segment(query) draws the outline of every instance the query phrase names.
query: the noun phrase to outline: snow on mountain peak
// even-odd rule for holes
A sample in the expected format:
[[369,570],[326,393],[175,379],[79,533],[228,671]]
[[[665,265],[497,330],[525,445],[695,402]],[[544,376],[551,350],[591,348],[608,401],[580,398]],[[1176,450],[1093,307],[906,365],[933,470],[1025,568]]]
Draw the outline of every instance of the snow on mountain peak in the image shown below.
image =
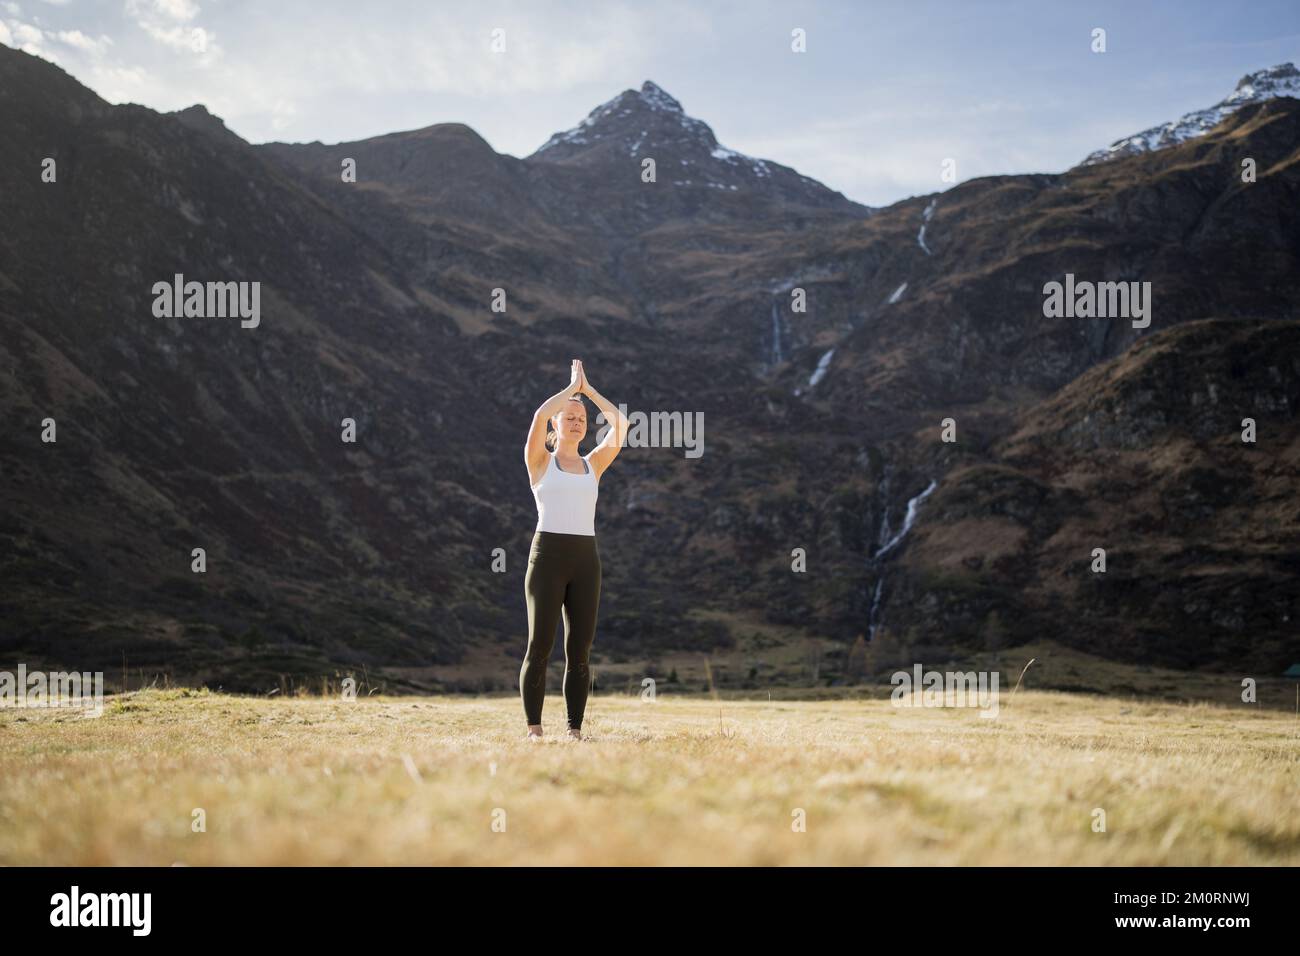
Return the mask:
[[1291,63],[1284,63],[1243,77],[1238,83],[1233,93],[1225,99],[1223,103],[1244,103],[1281,96],[1300,96],[1300,71]]
[[575,128],[553,134],[528,160],[594,167],[655,159],[659,175],[675,186],[687,186],[736,192],[754,188],[810,205],[845,202],[844,198],[811,179],[770,161],[755,158],[722,146],[708,124],[687,114],[679,101],[649,79],[638,89],[627,89],[594,109]]
[[572,155],[574,147],[587,147],[611,141],[624,144],[629,155],[637,155],[643,146],[671,147],[675,153],[699,154],[730,164],[747,164],[760,176],[770,175],[767,164],[722,147],[707,124],[686,114],[680,102],[652,81],[646,80],[638,91],[629,89],[597,107],[576,127],[553,135],[533,156],[553,151],[549,158],[561,154]]
[[680,113],[684,112],[680,103],[660,87],[651,81],[646,79],[641,88],[639,95],[651,108]]
[[1090,154],[1080,165],[1086,166],[1125,156],[1133,155],[1173,146],[1209,132],[1228,115],[1245,105],[1282,96],[1300,97],[1300,73],[1293,64],[1288,62],[1244,76],[1230,95],[1212,107],[1188,113],[1179,119],[1149,129],[1117,141],[1110,146]]
[[589,146],[608,139],[634,137],[638,146],[645,141],[648,127],[664,123],[712,146],[717,144],[712,132],[706,124],[687,115],[678,101],[652,81],[646,80],[638,91],[628,89],[592,110],[580,124],[572,129],[554,134],[533,156],[539,155],[558,146]]

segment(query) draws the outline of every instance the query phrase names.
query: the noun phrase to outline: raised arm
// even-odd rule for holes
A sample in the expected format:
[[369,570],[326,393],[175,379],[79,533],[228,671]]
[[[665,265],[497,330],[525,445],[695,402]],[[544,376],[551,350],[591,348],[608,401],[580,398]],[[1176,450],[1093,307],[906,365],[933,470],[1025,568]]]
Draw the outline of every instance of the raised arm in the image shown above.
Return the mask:
[[589,454],[588,459],[596,469],[598,478],[619,453],[623,445],[629,425],[627,418],[622,412],[592,386],[580,364],[582,391],[588,396],[603,414],[605,422],[611,425],[601,443]]
[[530,475],[530,484],[535,484],[545,466],[548,453],[545,442],[548,420],[560,411],[566,401],[572,396],[579,393],[583,381],[576,358],[571,365],[571,380],[568,386],[549,398],[538,407],[534,413],[524,448],[525,463]]

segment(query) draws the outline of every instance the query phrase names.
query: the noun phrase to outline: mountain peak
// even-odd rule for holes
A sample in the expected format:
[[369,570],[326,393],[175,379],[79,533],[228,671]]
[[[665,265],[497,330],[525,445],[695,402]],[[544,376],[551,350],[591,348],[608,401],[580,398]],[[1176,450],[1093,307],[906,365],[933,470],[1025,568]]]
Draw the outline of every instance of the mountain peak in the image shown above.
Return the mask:
[[1108,147],[1090,154],[1080,165],[1086,166],[1125,156],[1140,154],[1176,145],[1209,132],[1231,113],[1245,105],[1284,96],[1300,98],[1300,73],[1292,63],[1288,62],[1245,75],[1237,84],[1233,92],[1212,107],[1187,113],[1179,119],[1148,129],[1117,141]]
[[1243,76],[1232,93],[1223,102],[1247,102],[1280,96],[1300,96],[1300,72],[1293,63],[1288,62]]
[[244,140],[228,128],[220,117],[210,112],[204,104],[195,104],[187,108],[166,114],[176,119],[185,125],[191,128],[223,140],[246,144]]
[[708,124],[687,114],[679,101],[648,78],[638,90],[628,89],[592,110],[576,127],[553,135],[527,160],[593,170],[610,182],[639,182],[640,164],[653,158],[660,180],[672,186],[732,193],[746,192],[812,207],[837,206],[860,213],[866,210],[825,186],[786,167],[723,147]]
[[679,113],[684,113],[680,102],[674,98],[652,81],[647,79],[643,84],[640,90],[640,98],[653,109],[659,109]]
[[628,89],[592,110],[578,126],[554,135],[534,153],[532,158],[544,157],[549,160],[566,160],[594,145],[618,141],[631,136],[633,151],[643,143],[650,134],[657,140],[666,132],[673,138],[683,133],[708,144],[708,150],[718,146],[708,125],[687,115],[678,101],[648,78],[638,90]]

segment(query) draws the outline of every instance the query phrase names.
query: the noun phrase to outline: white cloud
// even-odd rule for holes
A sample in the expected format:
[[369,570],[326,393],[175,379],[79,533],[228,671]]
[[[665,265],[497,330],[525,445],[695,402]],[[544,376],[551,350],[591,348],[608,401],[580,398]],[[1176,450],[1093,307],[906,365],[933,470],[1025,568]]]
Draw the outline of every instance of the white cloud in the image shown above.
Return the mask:
[[191,0],[126,0],[126,12],[144,32],[161,45],[173,50],[196,55],[200,66],[208,67],[220,57],[222,52],[210,30],[191,24],[200,12],[199,6]]
[[31,55],[38,56],[52,62],[61,63],[60,59],[45,46],[46,33],[36,26],[16,20],[9,20],[0,36],[5,43]]
[[190,0],[154,0],[154,6],[161,12],[175,19],[186,21],[194,18],[198,14],[199,10],[197,3],[190,2]]
[[199,12],[198,4],[188,0],[127,0],[126,7],[127,14],[137,19],[159,17],[175,21],[186,22],[195,18]]
[[4,21],[0,21],[0,43],[7,45],[12,45],[13,41],[13,37],[7,25]]
[[97,66],[89,72],[86,81],[99,95],[110,102],[120,103],[127,102],[143,103],[151,92],[155,82],[148,72],[139,67]]
[[95,55],[103,54],[112,43],[112,39],[102,34],[98,39],[92,39],[78,30],[60,31],[54,34],[55,38],[68,45]]
[[208,35],[204,28],[179,26],[164,27],[152,22],[142,22],[138,25],[155,40],[174,49],[199,53],[204,52],[208,44]]
[[34,56],[40,57],[54,63],[60,63],[60,58],[47,49],[35,43],[25,43],[20,48],[22,51]]
[[43,41],[44,35],[42,30],[34,26],[21,22],[11,21],[13,38],[19,43],[39,45]]

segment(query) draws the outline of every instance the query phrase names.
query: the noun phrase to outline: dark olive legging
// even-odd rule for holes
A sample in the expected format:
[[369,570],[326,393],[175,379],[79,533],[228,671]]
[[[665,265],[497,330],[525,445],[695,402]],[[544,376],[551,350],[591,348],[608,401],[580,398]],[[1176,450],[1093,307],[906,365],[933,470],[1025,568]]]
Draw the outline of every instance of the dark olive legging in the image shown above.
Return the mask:
[[580,730],[590,687],[589,655],[594,640],[601,584],[601,564],[595,536],[537,531],[534,536],[525,578],[525,591],[529,624],[529,641],[520,674],[520,689],[528,725],[540,725],[546,685],[547,668],[554,645],[558,623],[563,612],[565,627],[564,649],[566,662],[562,686],[570,729]]

